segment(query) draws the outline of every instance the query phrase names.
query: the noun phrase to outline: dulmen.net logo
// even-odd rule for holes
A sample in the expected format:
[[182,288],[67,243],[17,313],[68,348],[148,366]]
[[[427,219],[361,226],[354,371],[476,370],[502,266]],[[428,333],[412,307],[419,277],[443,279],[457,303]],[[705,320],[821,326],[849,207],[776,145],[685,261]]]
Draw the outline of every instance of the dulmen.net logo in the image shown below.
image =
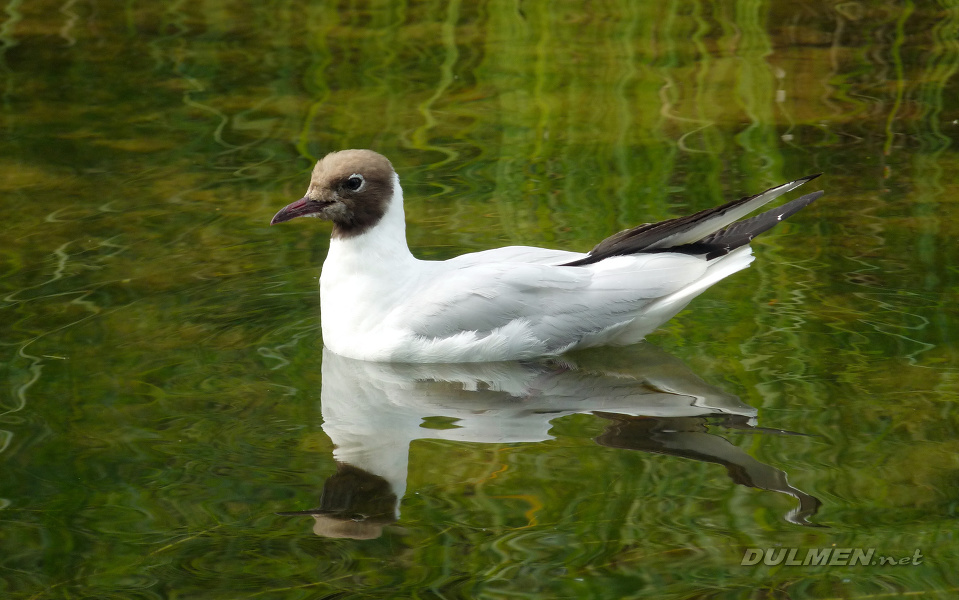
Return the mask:
[[917,548],[912,555],[905,556],[883,555],[877,554],[875,548],[830,548],[747,548],[740,563],[744,566],[763,565],[773,566],[782,564],[788,566],[884,566],[921,565],[924,557]]

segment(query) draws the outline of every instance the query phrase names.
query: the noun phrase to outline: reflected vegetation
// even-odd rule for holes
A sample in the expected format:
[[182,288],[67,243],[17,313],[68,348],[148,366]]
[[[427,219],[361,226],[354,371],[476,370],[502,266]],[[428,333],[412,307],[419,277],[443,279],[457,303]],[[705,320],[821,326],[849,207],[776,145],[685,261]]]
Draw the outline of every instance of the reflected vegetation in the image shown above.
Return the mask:
[[[0,413],[0,598],[516,598],[952,598],[959,587],[956,523],[959,512],[959,114],[959,1],[802,3],[749,0],[578,3],[543,0],[157,3],[9,0],[0,9]],[[714,206],[733,195],[819,171],[830,194],[755,243],[756,263],[706,292],[650,340],[703,380],[643,365],[626,350],[575,355],[576,369],[522,365],[514,390],[465,386],[506,376],[386,372],[400,390],[435,390],[426,413],[391,404],[402,448],[387,465],[353,465],[380,477],[385,500],[357,512],[394,523],[366,539],[309,535],[309,519],[275,513],[314,508],[321,488],[333,498],[358,476],[342,453],[380,422],[323,381],[315,283],[330,231],[317,227],[267,229],[276,207],[298,198],[315,158],[331,150],[367,146],[389,156],[403,176],[411,249],[419,258],[440,258],[512,244],[585,250],[617,230]],[[874,548],[884,556],[926,556],[922,565],[897,568],[739,566],[746,548]],[[658,398],[689,413],[638,418],[635,411],[587,408],[590,392],[552,400],[558,414],[522,414],[526,385],[551,380],[553,396],[592,378],[645,402]],[[492,396],[517,429],[475,413],[469,397]],[[823,502],[814,517],[796,500],[771,468],[788,473],[789,485]],[[643,385],[638,368],[657,381],[681,380],[695,391]],[[783,518],[792,512],[826,528],[797,526]]]
[[[551,440],[550,430],[552,420],[576,413],[592,414],[606,421],[604,431],[594,439],[601,446],[654,453],[722,465],[735,484],[788,494],[800,503],[784,519],[805,526],[821,504],[818,499],[788,484],[786,472],[759,461],[716,432],[727,429],[740,433],[790,434],[756,426],[756,410],[696,377],[681,362],[647,343],[630,350],[628,364],[579,366],[571,359],[546,361],[449,364],[438,365],[373,363],[348,359],[325,350],[323,357],[323,389],[321,397],[324,430],[335,445],[336,473],[325,482],[318,509],[285,512],[281,515],[309,514],[315,518],[314,533],[325,536],[365,539],[379,537],[383,526],[397,521],[407,484],[409,448],[413,440],[430,439],[503,444]],[[431,458],[437,463],[444,461],[443,455]]]

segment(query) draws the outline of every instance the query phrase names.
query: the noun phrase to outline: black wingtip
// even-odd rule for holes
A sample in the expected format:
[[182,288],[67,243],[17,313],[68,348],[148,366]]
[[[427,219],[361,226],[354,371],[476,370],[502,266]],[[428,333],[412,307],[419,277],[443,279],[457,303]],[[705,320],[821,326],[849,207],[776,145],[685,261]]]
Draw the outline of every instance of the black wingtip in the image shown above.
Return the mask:
[[[784,193],[783,187],[791,191],[820,176],[824,173],[813,173],[769,189],[763,192],[690,215],[656,223],[644,225],[615,234],[599,243],[584,257],[559,266],[583,266],[595,263],[612,256],[635,254],[651,251],[650,247],[680,229],[705,218],[710,218],[732,208],[770,193],[775,194],[768,201]],[[776,224],[822,196],[824,192],[820,191],[809,194],[752,218],[733,223],[697,241],[677,246],[658,246],[654,250],[687,253],[706,254],[707,259],[716,257],[748,243],[754,236],[771,228]]]
[[737,222],[704,238],[698,242],[687,246],[674,248],[673,251],[695,254],[704,254],[707,261],[717,258],[749,243],[755,237],[767,231],[812,203],[824,195],[824,191],[815,191],[749,219]]

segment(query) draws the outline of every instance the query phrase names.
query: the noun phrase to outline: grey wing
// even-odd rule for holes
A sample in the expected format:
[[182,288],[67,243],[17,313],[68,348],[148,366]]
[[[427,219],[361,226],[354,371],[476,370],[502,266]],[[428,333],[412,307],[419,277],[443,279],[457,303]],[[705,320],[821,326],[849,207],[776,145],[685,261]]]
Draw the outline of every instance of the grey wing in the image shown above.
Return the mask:
[[461,255],[448,260],[447,263],[460,267],[471,265],[479,265],[499,263],[515,263],[526,264],[555,265],[584,258],[587,254],[576,252],[526,246],[508,246]]
[[[541,319],[547,310],[557,311],[556,303],[567,304],[587,289],[592,276],[587,270],[559,269],[544,269],[537,265],[509,265],[500,263],[491,265],[473,265],[457,269],[436,279],[412,299],[406,323],[416,334],[431,337],[447,337],[463,331],[473,331],[484,335],[517,319]],[[560,312],[567,312],[571,307],[567,306]]]
[[615,326],[628,324],[651,300],[672,293],[701,277],[707,268],[704,260],[681,254],[650,254],[611,259],[592,268],[571,268],[542,265],[493,264],[457,269],[437,278],[413,299],[404,315],[397,315],[417,334],[429,337],[448,337],[464,331],[472,331],[484,335],[516,321],[524,321],[536,337],[553,347],[560,347],[574,343],[586,336]]
[[[757,209],[780,196],[819,176],[814,174],[767,190],[759,194],[730,202],[686,216],[656,223],[646,224],[614,234],[601,242],[591,250],[588,256],[566,263],[567,266],[582,266],[598,262],[610,256],[625,255],[642,252],[680,250],[683,246],[696,244],[711,234],[715,234]],[[822,193],[814,193],[795,201],[793,213],[818,198]],[[783,213],[777,213],[778,218],[764,228],[751,232],[753,236],[766,230],[784,217]],[[762,220],[753,219],[749,221],[754,226]]]

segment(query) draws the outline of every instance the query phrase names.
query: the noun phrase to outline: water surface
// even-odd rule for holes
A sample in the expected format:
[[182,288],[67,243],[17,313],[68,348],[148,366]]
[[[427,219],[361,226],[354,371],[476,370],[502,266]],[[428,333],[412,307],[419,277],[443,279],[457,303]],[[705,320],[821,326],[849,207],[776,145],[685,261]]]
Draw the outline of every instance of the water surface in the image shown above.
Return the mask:
[[[754,1],[577,4],[564,2],[117,3],[7,1],[0,16],[2,242],[0,256],[0,595],[7,598],[438,598],[943,597],[955,595],[959,371],[957,351],[959,63],[959,9],[955,2],[798,4]],[[756,242],[754,265],[711,289],[642,345],[624,350],[596,350],[553,361],[462,369],[354,366],[322,352],[316,282],[328,242],[328,226],[315,220],[268,228],[273,212],[304,193],[313,161],[330,150],[370,147],[390,156],[404,183],[411,249],[418,257],[438,259],[513,243],[587,250],[599,239],[631,225],[685,214],[813,172],[826,196]],[[741,566],[749,548],[875,548],[876,556],[923,557],[919,565]]]

